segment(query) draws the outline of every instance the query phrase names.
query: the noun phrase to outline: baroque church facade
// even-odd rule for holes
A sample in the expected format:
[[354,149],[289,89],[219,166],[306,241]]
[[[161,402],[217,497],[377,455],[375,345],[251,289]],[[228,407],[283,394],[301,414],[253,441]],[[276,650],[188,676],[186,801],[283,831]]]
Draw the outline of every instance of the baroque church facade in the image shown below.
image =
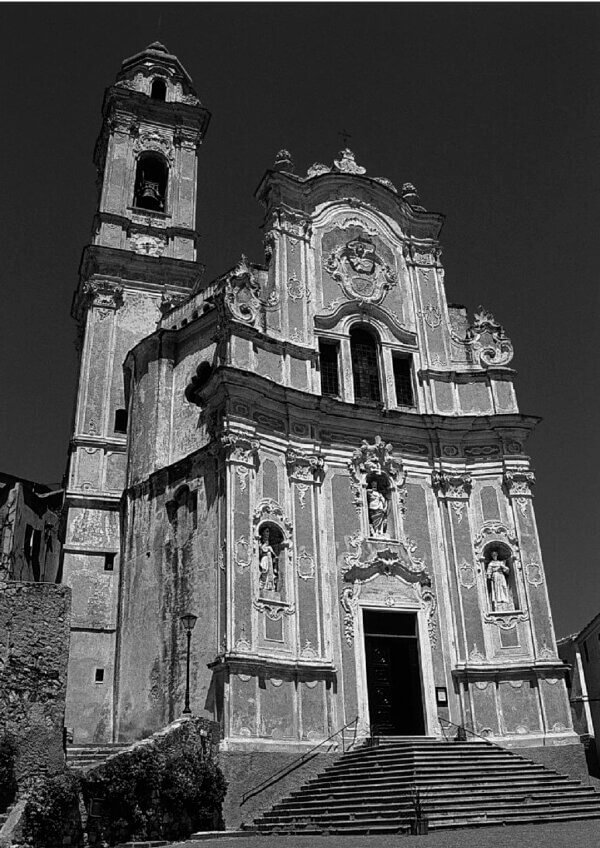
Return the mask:
[[243,256],[236,267],[211,282],[201,281],[196,253],[196,188],[199,151],[209,120],[180,61],[157,42],[125,62],[104,98],[102,129],[95,153],[100,188],[92,242],[84,252],[72,311],[81,329],[81,363],[74,430],[69,456],[63,578],[73,589],[73,610],[66,721],[78,742],[131,741],[159,729],[182,714],[186,685],[186,640],[180,616],[197,616],[191,642],[190,697],[192,711],[220,721],[224,748],[250,750],[309,747],[356,718],[360,734],[440,736],[447,721],[508,746],[576,744],[564,681],[566,667],[558,657],[533,507],[533,475],[524,446],[538,419],[519,413],[514,387],[513,348],[502,326],[481,307],[472,319],[446,299],[439,238],[444,216],[424,210],[411,183],[398,190],[387,178],[371,177],[346,147],[331,165],[316,164],[301,176],[283,150],[255,192],[265,211],[265,262],[257,265]]

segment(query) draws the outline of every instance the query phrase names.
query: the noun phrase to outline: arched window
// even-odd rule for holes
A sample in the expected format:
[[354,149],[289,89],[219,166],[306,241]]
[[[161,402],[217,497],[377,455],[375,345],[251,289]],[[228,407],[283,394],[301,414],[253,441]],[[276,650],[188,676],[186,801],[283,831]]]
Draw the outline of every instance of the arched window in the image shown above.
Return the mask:
[[163,157],[155,153],[148,152],[141,155],[138,161],[136,173],[134,196],[134,207],[164,212],[166,205],[166,196],[168,176],[168,167]]
[[166,83],[160,78],[154,78],[151,89],[151,98],[157,100],[162,101],[166,101]]
[[381,395],[378,361],[378,345],[376,337],[368,330],[363,327],[355,327],[350,332],[351,355],[353,375],[355,402],[370,401],[381,402]]

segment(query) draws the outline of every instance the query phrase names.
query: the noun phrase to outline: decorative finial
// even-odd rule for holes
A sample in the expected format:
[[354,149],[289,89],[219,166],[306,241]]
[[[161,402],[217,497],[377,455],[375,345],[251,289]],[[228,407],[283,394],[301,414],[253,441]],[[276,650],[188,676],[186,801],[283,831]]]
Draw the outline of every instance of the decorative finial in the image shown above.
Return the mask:
[[366,169],[356,163],[355,154],[347,147],[340,151],[340,159],[334,161],[334,165],[339,172],[357,175],[361,175],[366,173]]
[[347,131],[345,129],[341,130],[338,134],[342,139],[343,149],[347,148],[349,139],[352,138],[351,134]]
[[418,203],[419,199],[416,187],[410,182],[405,182],[402,187],[402,196],[407,202],[411,203],[414,201]]
[[416,209],[424,211],[424,208],[421,203],[417,190],[413,184],[409,182],[403,184],[401,194],[403,199],[411,206]]
[[168,55],[169,51],[160,41],[156,41],[147,46],[146,50],[151,50],[159,52],[167,53]]
[[293,173],[294,169],[294,164],[290,152],[285,149],[280,149],[276,155],[273,168],[279,171],[284,171]]

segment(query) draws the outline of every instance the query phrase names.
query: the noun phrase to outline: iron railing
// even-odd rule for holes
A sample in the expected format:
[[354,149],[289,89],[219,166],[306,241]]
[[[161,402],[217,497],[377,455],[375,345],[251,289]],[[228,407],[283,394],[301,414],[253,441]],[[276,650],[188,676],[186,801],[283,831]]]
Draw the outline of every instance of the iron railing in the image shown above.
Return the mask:
[[[353,748],[357,741],[358,717],[337,730],[328,737],[303,754],[274,773],[272,775],[250,790],[242,795],[240,806],[242,806],[251,798],[273,785],[296,769],[300,767],[310,759],[315,756],[319,749],[328,743],[332,743],[331,747],[338,747],[340,743],[333,743],[334,738],[341,735],[341,739],[342,751],[345,753]],[[354,730],[351,742],[347,745],[344,732],[354,726]]]

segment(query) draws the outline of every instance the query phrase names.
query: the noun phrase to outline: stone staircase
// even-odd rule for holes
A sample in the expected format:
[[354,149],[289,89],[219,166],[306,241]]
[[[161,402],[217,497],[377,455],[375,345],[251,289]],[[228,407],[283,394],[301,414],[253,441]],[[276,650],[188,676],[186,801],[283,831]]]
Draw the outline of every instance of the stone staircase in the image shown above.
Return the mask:
[[112,743],[100,744],[73,745],[67,746],[67,754],[66,759],[67,765],[85,770],[98,765],[105,761],[108,757],[128,747],[128,744]]
[[478,826],[600,818],[600,792],[507,750],[482,741],[444,742],[421,737],[417,740],[390,738],[373,747],[362,747],[344,754],[320,774],[244,828],[250,832],[308,834],[325,833],[348,834],[408,833],[414,817],[415,795],[417,791],[431,830]]

